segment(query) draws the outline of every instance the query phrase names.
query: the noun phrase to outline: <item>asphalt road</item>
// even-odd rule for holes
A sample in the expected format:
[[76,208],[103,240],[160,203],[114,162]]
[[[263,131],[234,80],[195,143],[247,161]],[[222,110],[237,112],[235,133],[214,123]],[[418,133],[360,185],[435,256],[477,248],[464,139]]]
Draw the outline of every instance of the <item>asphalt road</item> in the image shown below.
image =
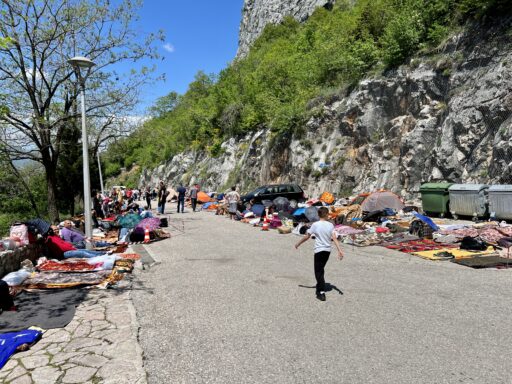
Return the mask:
[[445,262],[434,262],[377,247],[362,248],[346,247],[346,259],[337,261],[333,252],[326,268],[326,281],[336,288],[327,293],[327,302],[319,302],[314,294],[314,282],[312,251],[313,242],[309,241],[297,252],[293,246],[299,237],[261,231],[248,225],[203,212],[170,215],[172,239],[148,245],[149,253],[160,262],[141,274],[139,288],[132,293],[140,324],[140,341],[144,354],[149,383],[512,383],[512,336],[510,329],[512,314],[512,270],[475,270]]

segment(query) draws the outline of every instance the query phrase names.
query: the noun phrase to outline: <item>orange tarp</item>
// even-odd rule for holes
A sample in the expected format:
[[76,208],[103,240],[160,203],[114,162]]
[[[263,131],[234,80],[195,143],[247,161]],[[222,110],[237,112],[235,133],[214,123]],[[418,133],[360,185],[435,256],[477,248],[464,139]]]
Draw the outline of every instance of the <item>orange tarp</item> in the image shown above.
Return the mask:
[[205,203],[215,201],[215,200],[211,198],[204,192],[200,191],[199,193],[198,191],[197,198],[198,202],[203,203]]

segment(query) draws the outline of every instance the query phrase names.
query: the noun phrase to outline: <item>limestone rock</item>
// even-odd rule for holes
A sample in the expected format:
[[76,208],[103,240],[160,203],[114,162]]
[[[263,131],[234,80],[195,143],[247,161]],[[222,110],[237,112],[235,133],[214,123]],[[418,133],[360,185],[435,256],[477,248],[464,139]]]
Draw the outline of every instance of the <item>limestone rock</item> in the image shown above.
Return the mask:
[[267,24],[277,24],[281,22],[285,16],[291,16],[300,21],[305,21],[313,12],[317,7],[330,7],[334,2],[334,0],[296,0],[292,1],[288,0],[245,0],[242,15],[242,19],[240,27],[238,52],[236,57],[244,57],[248,52],[252,44],[259,36]]
[[[321,107],[321,113],[306,122],[304,135],[275,138],[269,130],[263,129],[236,139],[232,138],[222,144],[222,153],[214,159],[206,153],[190,151],[179,154],[154,170],[144,170],[139,183],[155,185],[159,179],[165,179],[174,188],[180,181],[187,185],[198,182],[206,190],[223,192],[235,183],[244,191],[263,184],[288,182],[299,183],[311,197],[327,190],[339,195],[348,195],[383,188],[400,194],[407,199],[415,198],[423,182],[436,181],[492,183],[512,183],[512,47],[508,33],[512,25],[510,18],[499,26],[476,28],[454,37],[448,42],[436,61],[429,57],[414,59],[414,63],[362,81],[348,94],[326,101]],[[246,8],[263,4],[255,1],[246,1]]]

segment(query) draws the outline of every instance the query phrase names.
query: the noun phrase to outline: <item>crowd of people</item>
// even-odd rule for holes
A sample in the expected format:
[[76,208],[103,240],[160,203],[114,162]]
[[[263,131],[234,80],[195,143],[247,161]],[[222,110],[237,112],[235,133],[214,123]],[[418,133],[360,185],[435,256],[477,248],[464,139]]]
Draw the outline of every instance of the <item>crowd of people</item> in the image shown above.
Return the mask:
[[93,203],[93,220],[103,219],[113,214],[118,214],[131,210],[135,210],[139,209],[139,201],[145,202],[144,210],[150,211],[156,208],[158,214],[164,214],[166,203],[174,199],[177,201],[177,213],[184,213],[185,199],[190,199],[192,210],[195,212],[197,208],[197,199],[200,188],[197,183],[187,188],[180,184],[174,189],[170,188],[161,180],[157,186],[146,185],[142,190],[123,187],[113,187],[108,193],[102,194],[98,191],[93,191],[92,195]]

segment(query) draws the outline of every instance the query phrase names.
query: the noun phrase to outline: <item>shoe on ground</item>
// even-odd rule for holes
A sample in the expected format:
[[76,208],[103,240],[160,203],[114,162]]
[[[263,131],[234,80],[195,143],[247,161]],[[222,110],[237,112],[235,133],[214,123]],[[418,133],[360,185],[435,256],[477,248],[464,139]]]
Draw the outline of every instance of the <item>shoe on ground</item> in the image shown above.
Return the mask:
[[325,292],[320,292],[316,294],[317,299],[321,301],[326,301],[326,299]]

